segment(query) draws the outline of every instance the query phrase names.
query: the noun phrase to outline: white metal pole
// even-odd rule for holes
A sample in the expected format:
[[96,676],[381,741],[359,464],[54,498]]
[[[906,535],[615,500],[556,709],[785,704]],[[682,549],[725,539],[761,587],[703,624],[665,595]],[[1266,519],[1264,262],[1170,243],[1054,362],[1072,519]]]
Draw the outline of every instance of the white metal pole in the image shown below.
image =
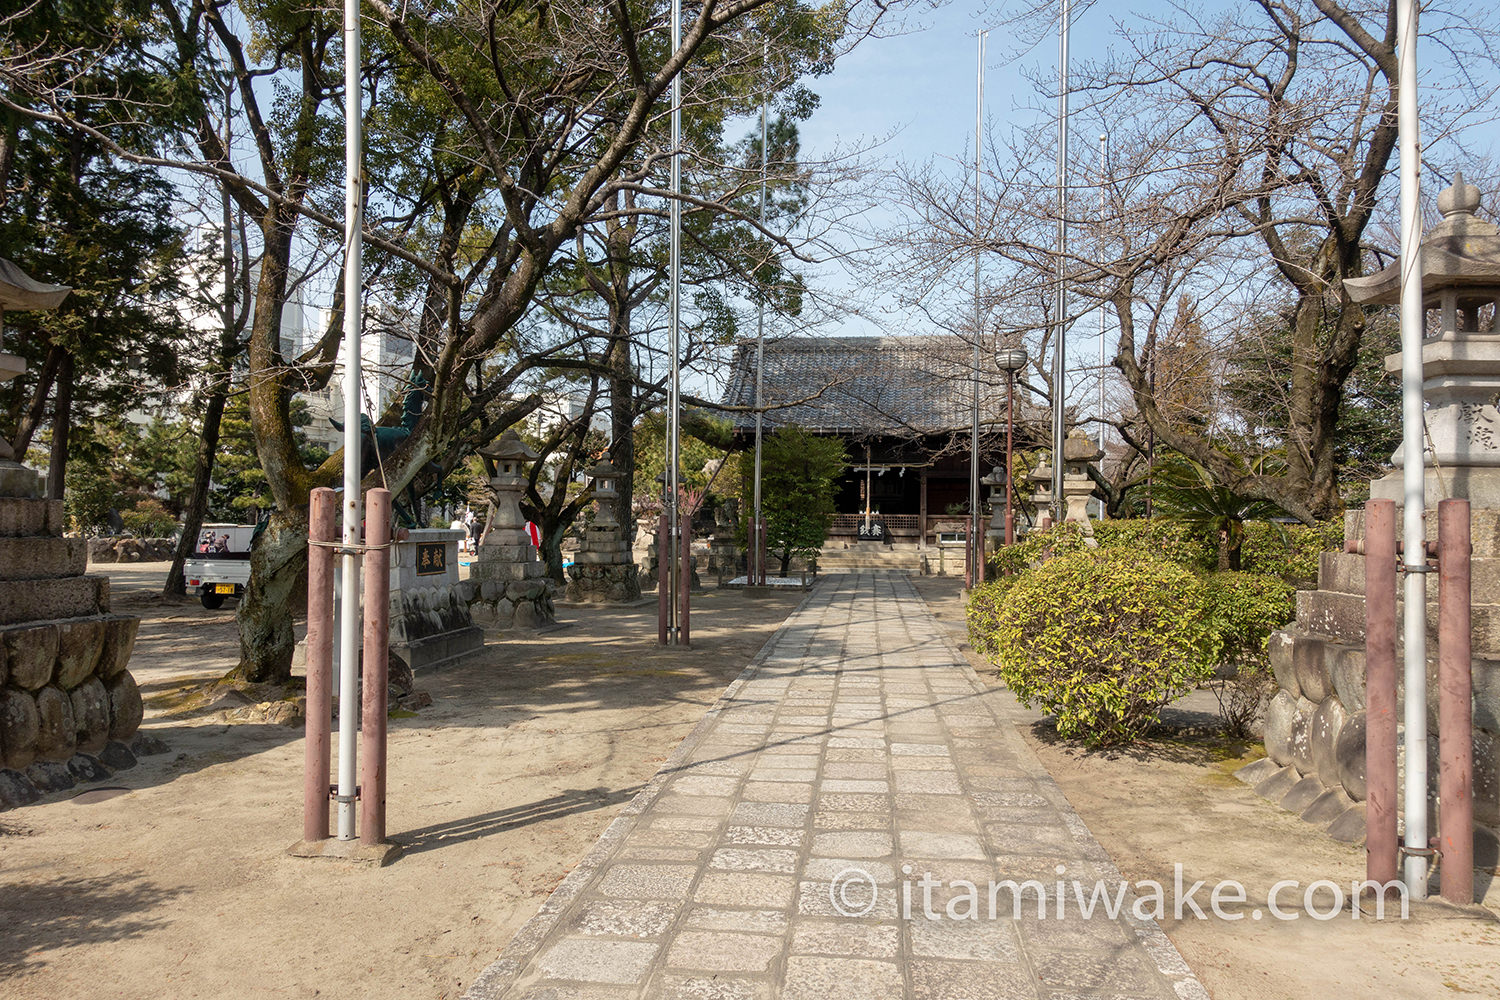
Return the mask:
[[1055,331],[1053,366],[1052,461],[1052,505],[1054,523],[1060,523],[1064,516],[1063,494],[1063,454],[1065,435],[1066,362],[1065,354],[1067,295],[1064,281],[1065,269],[1064,259],[1067,237],[1068,105],[1068,49],[1070,18],[1070,0],[1062,0],[1059,30],[1059,104],[1057,176],[1058,229],[1057,233]]
[[340,685],[337,802],[337,839],[354,840],[356,816],[355,788],[357,783],[356,732],[360,715],[358,682],[361,629],[360,600],[360,560],[356,550],[361,541],[361,428],[362,200],[361,184],[362,144],[362,109],[359,76],[361,57],[360,0],[345,0],[344,15],[346,146],[345,204],[346,208],[344,298],[344,454],[340,624]]
[[980,341],[982,334],[982,320],[980,274],[981,264],[980,256],[982,142],[984,65],[986,31],[979,31],[977,42],[975,145],[974,317],[971,368],[971,396],[970,524],[967,532],[969,561],[967,581],[971,587],[982,582],[983,541],[980,532],[979,470],[980,398],[979,372],[981,361]]
[[[1106,304],[1101,300],[1099,306],[1099,343],[1098,396],[1099,446],[1102,451],[1107,451],[1108,429],[1106,407]],[[1101,269],[1104,262],[1104,221],[1108,210],[1107,197],[1108,163],[1108,133],[1101,133],[1099,137],[1100,145],[1100,205],[1099,228],[1099,253]],[[1105,502],[1102,497],[1098,502],[1098,518],[1103,521],[1105,515]],[[1106,459],[1101,456],[1101,463]]]
[[[1401,302],[1404,522],[1404,561],[1406,568],[1404,591],[1405,777],[1405,847],[1425,851],[1428,847],[1425,536],[1423,519],[1425,502],[1424,421],[1422,348],[1425,326],[1421,284],[1420,149],[1416,53],[1418,17],[1416,0],[1398,0],[1398,112],[1400,171]],[[1427,896],[1427,862],[1424,855],[1405,855],[1404,878],[1410,898],[1421,900]]]
[[[680,643],[679,618],[677,605],[678,585],[686,589],[688,581],[680,579],[680,546],[690,542],[681,536],[678,506],[680,446],[680,286],[681,168],[680,164],[682,75],[679,71],[672,84],[670,133],[670,262],[669,346],[670,360],[670,381],[666,484],[670,559],[664,580],[670,584],[671,598],[668,605],[669,634],[672,644]],[[676,54],[681,45],[681,0],[672,0],[671,51]]]
[[[764,546],[759,534],[762,530],[762,469],[764,328],[765,296],[764,289],[757,287],[757,319],[755,397],[755,442],[752,529],[749,534],[750,548],[747,564],[747,578],[751,585],[764,585],[764,568],[759,562]],[[768,154],[767,145],[767,103],[763,96],[760,119],[761,153],[761,167],[759,213],[760,226],[764,229],[766,214]],[[763,46],[763,66],[766,62],[767,48]]]

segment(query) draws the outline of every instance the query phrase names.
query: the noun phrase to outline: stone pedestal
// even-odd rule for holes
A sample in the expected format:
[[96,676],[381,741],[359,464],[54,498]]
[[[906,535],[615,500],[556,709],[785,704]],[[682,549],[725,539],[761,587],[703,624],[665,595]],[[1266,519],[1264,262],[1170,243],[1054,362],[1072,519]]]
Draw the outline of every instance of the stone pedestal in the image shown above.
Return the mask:
[[141,696],[128,666],[139,623],[138,617],[110,613],[108,578],[86,575],[87,540],[63,537],[63,502],[42,500],[37,473],[9,461],[0,467],[0,766],[0,808],[13,808],[80,782],[104,779],[113,771],[134,765],[137,754],[162,752],[160,742],[136,734],[144,715]]
[[658,579],[658,523],[656,517],[642,517],[638,522],[633,557],[638,569],[638,584],[642,590],[655,589]]
[[523,465],[538,456],[510,429],[490,448],[480,452],[495,462],[497,472],[490,482],[495,495],[495,514],[470,569],[470,583],[473,587],[471,610],[477,619],[489,626],[501,629],[516,627],[535,628],[555,622],[556,614],[543,563],[527,532],[519,503],[524,486]]
[[617,521],[614,514],[617,492],[614,487],[619,472],[605,459],[592,470],[595,505],[594,520],[582,531],[582,540],[574,562],[568,569],[567,600],[581,603],[625,603],[637,600],[642,596],[638,574],[624,526]]
[[483,631],[473,621],[469,605],[479,589],[472,581],[459,581],[458,544],[467,532],[451,529],[414,529],[392,546],[390,597],[390,653],[401,656],[415,673],[453,664],[484,647]]
[[736,541],[736,519],[733,511],[728,504],[721,504],[715,511],[715,527],[709,542],[708,572],[717,578],[733,578],[745,572],[744,555]]

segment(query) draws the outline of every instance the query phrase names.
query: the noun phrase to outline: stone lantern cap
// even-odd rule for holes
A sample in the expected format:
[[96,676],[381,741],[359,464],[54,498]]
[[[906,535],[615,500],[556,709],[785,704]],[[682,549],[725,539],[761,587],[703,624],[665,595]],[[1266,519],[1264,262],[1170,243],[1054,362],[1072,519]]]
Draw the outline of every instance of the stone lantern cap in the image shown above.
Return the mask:
[[519,438],[514,429],[507,429],[494,443],[478,451],[479,454],[500,464],[512,464],[519,465],[520,462],[533,460],[538,457],[538,453]]
[[602,479],[611,481],[618,478],[620,474],[618,469],[606,458],[599,461],[589,472],[590,476],[595,479]]
[[986,476],[981,479],[981,483],[987,486],[998,487],[1005,485],[1006,481],[1004,470],[996,464]]
[[[1474,215],[1482,203],[1479,188],[1464,181],[1462,174],[1458,172],[1452,185],[1439,194],[1438,205],[1444,219],[1425,234],[1422,243],[1422,288],[1425,295],[1444,289],[1481,288],[1492,289],[1500,285],[1500,228]],[[1398,304],[1401,292],[1401,263],[1399,258],[1380,272],[1366,277],[1345,279],[1343,285],[1354,302],[1364,304]]]
[[1103,449],[1080,427],[1075,427],[1068,435],[1064,443],[1063,452],[1065,464],[1080,464],[1098,461],[1104,454]]

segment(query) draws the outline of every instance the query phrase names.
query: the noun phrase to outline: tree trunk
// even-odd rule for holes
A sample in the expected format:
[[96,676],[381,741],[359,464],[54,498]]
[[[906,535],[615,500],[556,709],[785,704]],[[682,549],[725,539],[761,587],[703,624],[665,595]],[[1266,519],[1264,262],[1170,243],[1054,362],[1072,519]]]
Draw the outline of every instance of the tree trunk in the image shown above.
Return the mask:
[[207,509],[220,432],[221,419],[226,404],[228,385],[227,373],[209,392],[197,453],[193,486],[188,503],[183,515],[181,534],[162,592],[163,596],[183,596],[187,593],[183,568],[186,558],[193,552]]
[[291,511],[273,510],[252,549],[250,582],[237,609],[236,620],[241,642],[241,663],[229,676],[252,682],[283,682],[289,678],[295,642],[291,612],[305,596],[308,522],[306,508],[296,508]]

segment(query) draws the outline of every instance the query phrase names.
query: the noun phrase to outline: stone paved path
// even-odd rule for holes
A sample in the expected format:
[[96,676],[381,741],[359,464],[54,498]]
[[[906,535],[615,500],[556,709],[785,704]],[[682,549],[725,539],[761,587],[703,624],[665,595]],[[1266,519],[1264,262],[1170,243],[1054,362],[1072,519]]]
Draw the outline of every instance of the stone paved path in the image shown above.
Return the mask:
[[862,573],[825,577],[655,778],[468,992],[470,998],[784,1000],[1067,1000],[1188,1000],[1208,997],[1156,923],[1129,913],[1081,919],[1072,897],[1061,920],[1050,897],[1045,919],[1038,918],[1036,889],[1022,890],[1020,920],[1004,887],[989,918],[989,885],[996,880],[1119,884],[1118,872],[1014,729],[1016,706],[1007,691],[988,692],[953,648],[904,575]]

